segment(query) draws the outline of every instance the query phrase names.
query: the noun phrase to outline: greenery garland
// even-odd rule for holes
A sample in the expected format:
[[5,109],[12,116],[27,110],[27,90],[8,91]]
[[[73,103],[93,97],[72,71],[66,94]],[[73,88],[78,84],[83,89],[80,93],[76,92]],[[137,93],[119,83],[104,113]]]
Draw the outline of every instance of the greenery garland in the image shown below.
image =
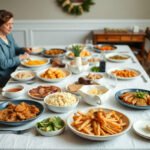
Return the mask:
[[74,2],[72,1],[74,0],[57,0],[57,3],[60,4],[58,5],[62,7],[64,11],[70,14],[75,15],[81,15],[85,10],[85,12],[89,12],[90,6],[93,5],[94,5],[94,4],[93,0],[83,0],[83,2],[78,2],[80,3]]

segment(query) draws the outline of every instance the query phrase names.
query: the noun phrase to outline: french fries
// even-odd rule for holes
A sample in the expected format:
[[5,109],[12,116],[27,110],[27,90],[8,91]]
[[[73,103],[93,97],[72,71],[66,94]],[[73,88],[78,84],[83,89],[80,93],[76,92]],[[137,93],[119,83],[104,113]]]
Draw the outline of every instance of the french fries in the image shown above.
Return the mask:
[[110,111],[106,112],[105,110],[101,109],[92,109],[85,113],[79,112],[75,113],[73,117],[73,121],[71,125],[77,130],[80,132],[90,135],[100,136],[104,136],[116,134],[122,132],[127,125],[127,123],[122,119],[122,115],[114,111]]

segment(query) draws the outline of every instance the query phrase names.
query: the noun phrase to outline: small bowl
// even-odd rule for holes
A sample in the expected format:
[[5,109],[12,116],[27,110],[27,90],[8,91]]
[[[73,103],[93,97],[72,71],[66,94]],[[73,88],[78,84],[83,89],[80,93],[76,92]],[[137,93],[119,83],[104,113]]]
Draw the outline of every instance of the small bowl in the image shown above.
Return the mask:
[[[78,97],[73,94],[66,92],[57,92],[53,94],[51,94],[49,95],[44,98],[44,102],[49,110],[55,112],[60,113],[64,113],[68,112],[72,110],[78,105],[79,101],[79,99],[77,98]],[[61,105],[63,106],[58,106],[50,104],[48,102],[51,98],[51,97],[59,94],[63,94],[61,93],[67,93],[73,95],[71,96],[75,96],[76,100],[76,102],[72,104],[65,106]],[[57,96],[56,99],[57,101]]]
[[20,85],[11,85],[4,87],[2,90],[2,95],[8,98],[16,98],[22,96],[22,95],[24,92],[24,86]]
[[31,50],[31,54],[40,54],[44,49],[45,48],[37,47],[32,47]]
[[49,137],[59,135],[64,131],[66,126],[64,120],[60,119],[64,122],[64,126],[62,128],[55,131],[44,131],[39,128],[38,127],[36,123],[35,127],[38,133],[42,134],[41,135]]

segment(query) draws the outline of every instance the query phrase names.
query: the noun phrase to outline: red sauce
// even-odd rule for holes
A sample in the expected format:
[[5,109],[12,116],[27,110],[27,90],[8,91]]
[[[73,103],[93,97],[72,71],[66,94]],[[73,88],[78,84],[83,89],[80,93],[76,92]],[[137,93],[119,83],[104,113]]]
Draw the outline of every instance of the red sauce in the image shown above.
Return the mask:
[[11,88],[5,91],[10,92],[17,92],[23,89],[21,88]]

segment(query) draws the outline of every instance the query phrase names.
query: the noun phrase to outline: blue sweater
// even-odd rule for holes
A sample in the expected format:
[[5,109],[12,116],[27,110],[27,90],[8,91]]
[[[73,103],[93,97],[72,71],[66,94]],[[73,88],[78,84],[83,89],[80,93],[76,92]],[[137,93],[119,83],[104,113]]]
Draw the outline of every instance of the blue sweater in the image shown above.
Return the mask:
[[0,86],[6,85],[5,84],[10,77],[10,75],[20,63],[20,61],[18,55],[24,53],[24,50],[17,46],[13,37],[12,34],[8,34],[10,35],[7,35],[8,43],[7,45],[0,37]]

